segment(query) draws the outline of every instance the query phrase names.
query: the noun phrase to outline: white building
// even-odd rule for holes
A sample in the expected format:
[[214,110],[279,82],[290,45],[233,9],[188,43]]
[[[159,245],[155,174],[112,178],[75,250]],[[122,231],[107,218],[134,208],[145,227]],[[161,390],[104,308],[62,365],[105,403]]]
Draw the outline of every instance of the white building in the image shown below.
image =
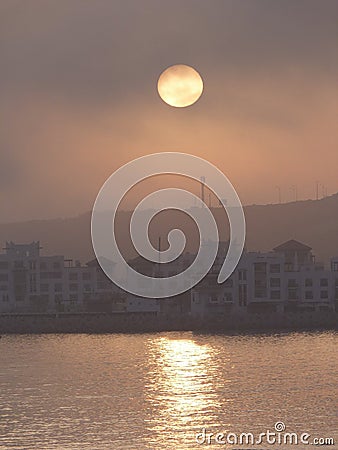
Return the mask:
[[218,257],[212,269],[202,282],[192,290],[191,303],[191,314],[196,317],[201,317],[225,314],[232,312],[240,313],[296,311],[301,310],[317,311],[324,310],[333,310],[338,297],[338,258],[331,260],[331,270],[326,270],[323,264],[316,263],[310,247],[294,240],[290,240],[267,253],[253,252],[244,252],[236,269],[228,280],[220,285],[216,282],[222,260]]
[[[24,244],[6,243],[5,252],[0,254],[0,312],[42,312],[101,311],[152,312],[157,314],[180,315],[190,314],[197,317],[224,315],[233,312],[241,314],[269,311],[321,311],[338,309],[338,257],[332,258],[330,268],[325,268],[323,264],[316,262],[310,247],[293,240],[291,240],[266,253],[254,252],[244,252],[236,269],[228,280],[221,284],[217,284],[217,278],[227,250],[227,243],[220,243],[218,255],[208,275],[190,291],[169,299],[147,299],[126,294],[117,288],[104,273],[95,259],[85,265],[65,259],[64,256],[41,256],[39,242]],[[186,269],[194,259],[194,255],[186,253],[182,258],[180,264],[173,262],[161,268],[140,258],[135,259],[132,264],[136,270],[150,276],[162,276],[169,277]]]
[[4,249],[5,253],[0,254],[0,312],[49,312],[62,311],[109,310],[123,308],[120,296],[116,294],[117,289],[102,271],[96,260],[94,260],[83,266],[78,261],[65,260],[64,256],[44,256],[40,255],[41,248],[39,242],[33,242],[29,244],[16,244],[8,241]]
[[338,257],[336,257],[331,259],[331,272],[332,276],[331,281],[331,289],[332,289],[335,306],[336,311],[338,311]]
[[154,312],[159,313],[160,311],[160,304],[161,300],[159,299],[147,298],[135,296],[130,294],[131,295],[128,295],[125,302],[126,306],[126,311],[129,312]]

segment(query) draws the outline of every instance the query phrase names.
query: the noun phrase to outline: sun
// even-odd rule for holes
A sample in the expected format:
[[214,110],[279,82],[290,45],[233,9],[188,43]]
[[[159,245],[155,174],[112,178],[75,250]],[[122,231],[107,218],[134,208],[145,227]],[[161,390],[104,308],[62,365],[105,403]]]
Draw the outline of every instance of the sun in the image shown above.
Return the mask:
[[190,66],[179,64],[181,65],[174,65],[167,68],[159,77],[157,86],[159,95],[164,102],[171,106],[180,108],[189,106],[195,103],[200,97],[203,91],[203,81],[199,73],[195,69]]

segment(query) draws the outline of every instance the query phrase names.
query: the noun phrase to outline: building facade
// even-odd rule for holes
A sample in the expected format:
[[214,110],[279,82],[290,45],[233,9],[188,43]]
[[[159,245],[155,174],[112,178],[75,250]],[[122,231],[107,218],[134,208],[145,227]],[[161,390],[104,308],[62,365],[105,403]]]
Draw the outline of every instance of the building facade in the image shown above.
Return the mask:
[[221,261],[216,259],[215,264],[210,272],[199,285],[192,290],[191,303],[191,312],[193,316],[200,317],[227,314],[231,311],[237,313],[311,311],[337,310],[338,298],[338,258],[332,258],[330,269],[326,269],[322,263],[317,263],[310,247],[294,240],[290,240],[267,253],[253,252],[244,252],[236,269],[228,280],[221,285],[217,284],[217,276],[219,272]]
[[[338,310],[338,257],[332,258],[329,269],[315,260],[311,248],[299,242],[291,240],[266,253],[254,252],[243,252],[240,262],[230,278],[221,284],[216,281],[227,250],[227,243],[220,243],[218,255],[209,273],[192,290],[175,297],[164,299],[148,299],[127,294],[116,287],[102,270],[96,259],[84,265],[77,261],[69,260],[60,255],[52,256],[41,255],[40,243],[20,244],[8,242],[0,256],[0,313],[65,312],[129,312],[134,313],[151,312],[155,314],[176,315],[189,315],[198,318],[226,315],[230,313],[243,314],[267,312],[318,311]],[[151,277],[170,277],[181,272],[191,264],[195,255],[186,253],[179,261],[164,265],[152,264],[139,257],[130,263],[134,269]],[[110,269],[114,270],[113,262]]]
[[79,261],[68,260],[61,256],[43,256],[39,253],[41,249],[39,241],[28,244],[18,244],[7,241],[4,253],[0,254],[0,312],[62,312],[81,311],[123,309],[121,300],[117,289],[103,272],[95,259],[85,265],[81,265]]

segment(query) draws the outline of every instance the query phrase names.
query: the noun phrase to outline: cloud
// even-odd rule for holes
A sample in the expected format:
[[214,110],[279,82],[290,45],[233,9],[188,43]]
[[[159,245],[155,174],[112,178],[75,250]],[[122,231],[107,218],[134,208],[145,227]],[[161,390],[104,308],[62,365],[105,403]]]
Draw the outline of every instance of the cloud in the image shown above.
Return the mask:
[[335,77],[337,68],[337,32],[338,2],[328,0],[320,3],[314,0],[253,0],[249,2],[189,0],[183,1],[135,0],[119,1],[57,0],[51,1],[31,0],[27,2],[11,0],[1,1],[0,14],[1,45],[0,52],[3,69],[0,73],[0,88],[42,90],[53,92],[70,101],[87,102],[102,102],[121,101],[126,93],[131,91],[135,93],[151,89],[159,73],[169,65],[180,62],[193,65],[206,74],[222,71],[231,75],[274,74],[294,67],[311,77],[311,72],[319,72],[328,77]]
[[[289,195],[290,184],[298,184],[299,198],[312,195],[314,181],[318,179],[328,184],[329,191],[338,190],[335,169],[338,163],[336,119],[337,115],[336,86],[338,43],[338,5],[337,1],[295,0],[209,0],[164,0],[97,0],[1,0],[0,6],[0,155],[1,221],[77,214],[90,208],[101,185],[111,172],[132,158],[156,151],[179,150],[205,157],[225,171],[240,193],[245,203],[274,201],[276,183]],[[190,64],[200,71],[205,83],[204,95],[192,108],[177,110],[163,104],[156,93],[157,78],[166,67],[178,63]]]

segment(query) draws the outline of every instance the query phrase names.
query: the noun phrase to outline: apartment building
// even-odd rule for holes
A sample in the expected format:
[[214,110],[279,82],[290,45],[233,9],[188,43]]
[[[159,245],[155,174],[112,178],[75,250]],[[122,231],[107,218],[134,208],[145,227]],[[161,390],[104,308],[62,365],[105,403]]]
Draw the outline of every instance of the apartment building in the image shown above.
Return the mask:
[[336,257],[331,259],[331,275],[332,273],[331,285],[335,307],[335,310],[338,311],[338,257]]
[[332,258],[330,270],[325,268],[323,264],[316,262],[311,248],[295,240],[290,240],[266,253],[254,252],[244,252],[236,269],[228,280],[220,285],[216,282],[221,262],[219,257],[212,269],[202,282],[192,290],[191,299],[191,314],[197,317],[210,316],[234,312],[241,313],[297,311],[303,310],[314,311],[333,310],[338,302],[338,258]]
[[[202,317],[228,314],[232,312],[241,313],[277,312],[306,310],[313,311],[338,310],[338,257],[332,259],[329,269],[316,261],[311,248],[297,241],[291,240],[274,248],[271,252],[244,252],[236,269],[228,280],[218,285],[217,278],[228,247],[228,243],[220,243],[216,259],[211,269],[201,282],[190,291],[169,299],[147,299],[127,294],[118,289],[104,273],[96,259],[84,265],[60,255],[52,256],[41,255],[40,243],[20,244],[8,241],[0,258],[0,312],[63,312],[100,311],[153,312],[157,314],[190,314],[196,317]],[[178,260],[166,265],[152,264],[138,257],[130,263],[134,269],[151,277],[170,277],[187,269],[194,259],[195,255],[186,253]],[[115,270],[112,262],[111,271]]]
[[96,259],[84,265],[77,261],[69,260],[60,255],[54,256],[43,256],[39,253],[41,249],[39,241],[26,244],[17,244],[13,242],[6,242],[4,253],[0,254],[0,312],[41,312],[107,310],[121,307],[117,289],[102,271]]

